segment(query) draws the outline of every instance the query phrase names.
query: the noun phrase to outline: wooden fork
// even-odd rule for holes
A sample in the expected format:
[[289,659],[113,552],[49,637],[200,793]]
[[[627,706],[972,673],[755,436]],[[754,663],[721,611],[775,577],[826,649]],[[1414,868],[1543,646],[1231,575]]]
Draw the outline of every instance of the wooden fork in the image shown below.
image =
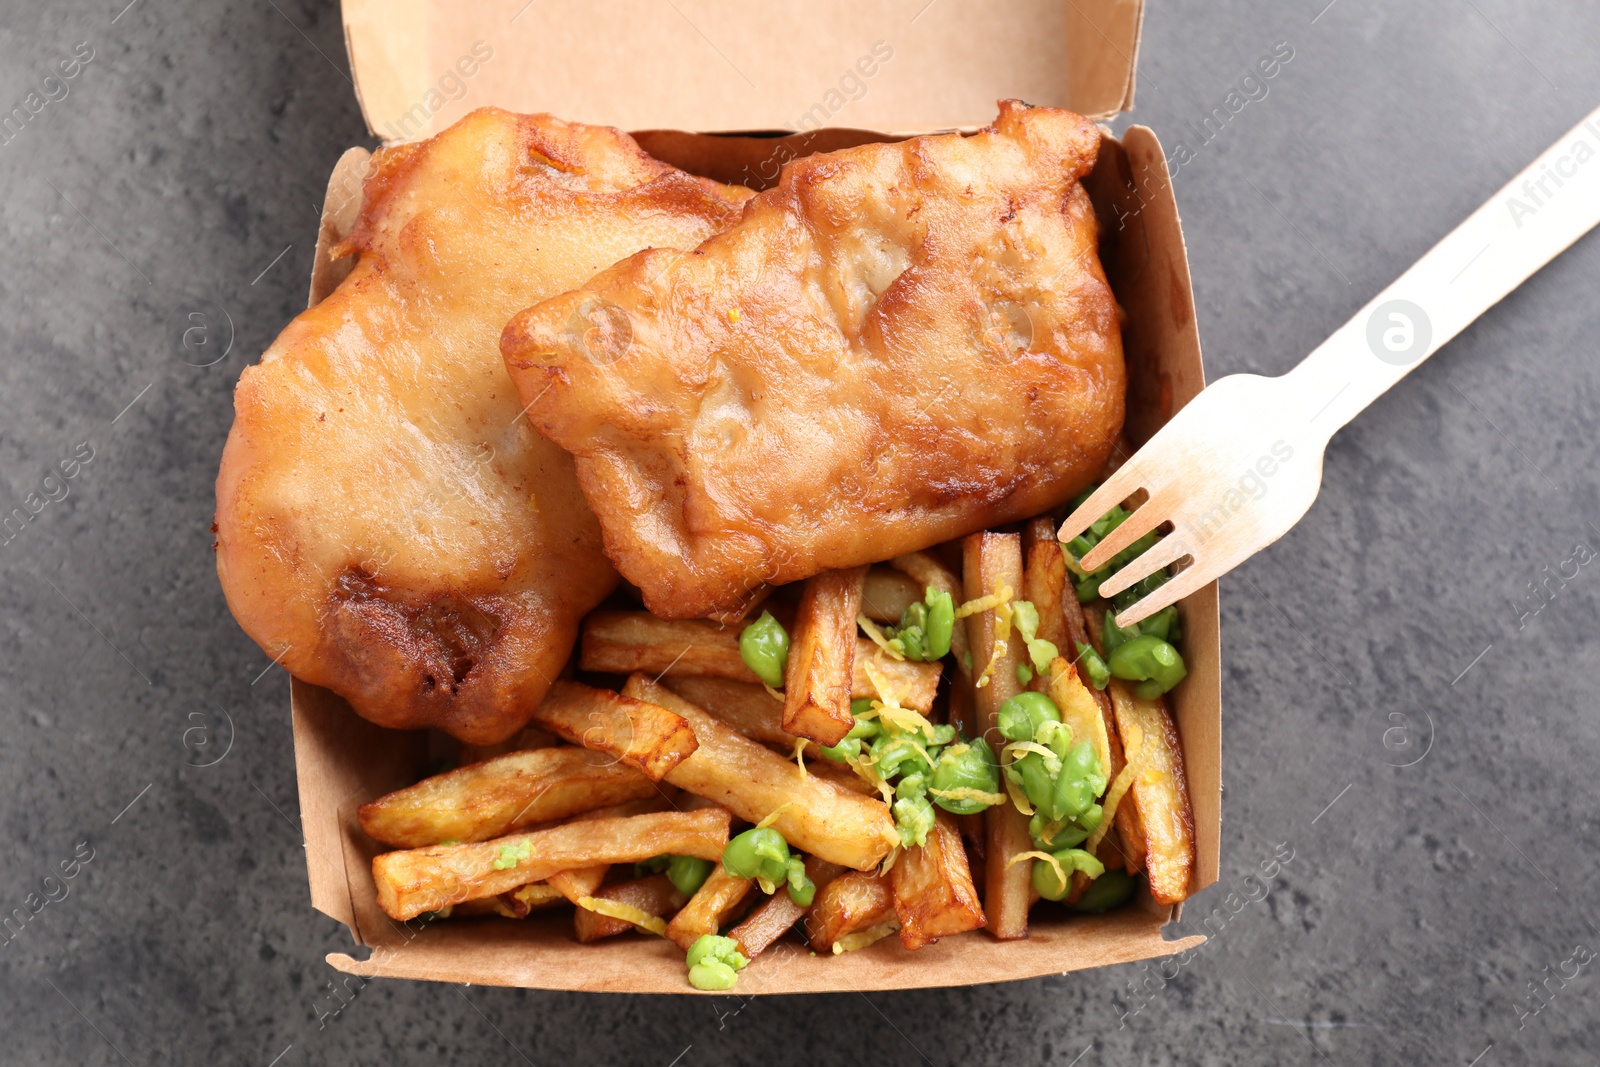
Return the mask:
[[1309,508],[1319,491],[1324,451],[1333,433],[1527,278],[1600,222],[1600,109],[1594,111],[1475,212],[1287,374],[1275,378],[1248,374],[1226,376],[1202,391],[1079,506],[1059,529],[1065,543],[1115,506],[1143,491],[1148,498],[1081,560],[1085,569],[1093,573],[1148,531],[1170,522],[1171,532],[1100,585],[1101,594],[1109,598],[1163,567],[1182,566],[1168,581],[1117,615],[1118,626],[1130,626],[1214,580],[1287,532]]

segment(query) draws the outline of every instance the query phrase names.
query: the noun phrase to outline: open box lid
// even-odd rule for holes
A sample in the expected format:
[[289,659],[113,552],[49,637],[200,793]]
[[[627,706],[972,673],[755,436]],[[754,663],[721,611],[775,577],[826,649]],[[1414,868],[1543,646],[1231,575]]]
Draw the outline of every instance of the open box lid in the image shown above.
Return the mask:
[[419,139],[443,129],[476,107],[494,104],[518,112],[544,112],[627,130],[666,129],[705,132],[804,131],[825,127],[852,127],[899,133],[980,127],[993,119],[996,99],[1009,96],[1105,119],[1132,107],[1143,0],[1018,0],[998,6],[979,0],[811,0],[805,3],[751,5],[739,0],[488,0],[472,5],[435,0],[342,0],[342,18],[357,95],[369,130],[387,143]]

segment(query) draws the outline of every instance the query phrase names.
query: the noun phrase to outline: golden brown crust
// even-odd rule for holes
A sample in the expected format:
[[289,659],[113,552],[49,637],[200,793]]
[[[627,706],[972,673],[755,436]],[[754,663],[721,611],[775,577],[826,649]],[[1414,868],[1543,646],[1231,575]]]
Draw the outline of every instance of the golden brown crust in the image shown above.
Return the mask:
[[568,655],[579,617],[611,589],[616,576],[601,554],[599,526],[578,493],[571,458],[528,425],[498,352],[498,331],[515,310],[572,288],[609,263],[647,246],[690,247],[732,222],[746,194],[687,175],[649,157],[619,131],[484,108],[432,139],[376,153],[359,221],[342,250],[361,257],[347,279],[325,301],[297,317],[237,385],[235,420],[216,483],[218,571],[231,608],[244,630],[294,675],[342,694],[365,718],[390,727],[438,726],[471,743],[497,743],[521,727]]
[[[506,362],[539,429],[574,454],[583,492],[601,519],[608,555],[659,616],[692,617],[735,606],[762,581],[779,584],[928,547],[972,531],[1045,511],[1067,500],[1100,469],[1122,424],[1125,377],[1114,301],[1097,258],[1097,222],[1079,179],[1093,167],[1100,137],[1093,124],[1073,113],[1005,102],[995,126],[974,136],[938,135],[808,157],[788,164],[777,187],[751,200],[740,223],[689,253],[652,249],[513,319],[501,339]],[[605,328],[605,360],[575,342],[571,322],[585,319]]]

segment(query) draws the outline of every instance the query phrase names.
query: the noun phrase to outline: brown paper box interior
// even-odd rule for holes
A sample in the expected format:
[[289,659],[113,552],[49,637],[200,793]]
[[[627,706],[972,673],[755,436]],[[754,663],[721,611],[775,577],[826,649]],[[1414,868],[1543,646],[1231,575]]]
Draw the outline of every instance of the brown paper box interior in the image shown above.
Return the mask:
[[1104,119],[1131,107],[1143,0],[936,0],[816,0],[752,5],[742,0],[484,0],[470,5],[434,0],[343,0],[342,12],[354,83],[370,132],[387,142],[429,136],[483,103],[632,130],[797,131],[846,126],[904,133],[985,125],[993,117],[996,98],[1015,97]]
[[[429,734],[386,730],[359,719],[337,695],[295,679],[291,690],[295,752],[312,904],[348,927],[370,957],[329,954],[331,965],[353,974],[539,988],[635,992],[688,992],[680,950],[660,939],[629,935],[591,946],[575,942],[568,909],[515,919],[396,923],[378,910],[369,862],[380,849],[358,828],[358,805],[426,774]],[[1104,136],[1097,168],[1086,182],[1101,220],[1103,266],[1128,317],[1123,336],[1130,381],[1127,432],[1140,443],[1204,386],[1185,247],[1163,153],[1152,131],[1133,126],[1121,141]],[[903,82],[884,82],[875,110],[853,109],[890,129],[971,126],[991,119],[998,95],[1027,95],[1028,79],[1065,63],[1071,74],[1032,99],[1102,115],[1130,101],[1141,4],[1127,0],[1067,3],[1024,4],[1049,32],[1005,33],[985,22],[978,4],[941,0],[923,17],[934,37],[989,31],[1009,41],[1018,77],[996,58],[960,54],[966,64],[987,65],[988,81],[962,66],[948,94],[926,101],[944,67],[960,67],[951,40],[925,42],[921,53],[895,53]],[[1027,941],[1001,943],[980,932],[951,937],[912,953],[891,937],[858,952],[822,958],[782,941],[740,975],[739,994],[907,988],[1014,980],[1166,955],[1200,943],[1202,938],[1164,941],[1160,929],[1175,913],[1145,898],[1104,917],[1074,916],[1047,904],[1034,908]],[[578,5],[542,0],[518,19],[566,45],[554,60],[523,42],[523,67],[512,62],[509,32],[498,31],[496,82],[477,82],[470,101],[630,126],[724,129],[783,126],[758,116],[751,102],[718,101],[724,86],[699,58],[684,68],[703,80],[665,88],[679,60],[647,51],[629,73],[617,58],[655,38],[628,17],[657,19],[654,5],[612,2],[595,28],[578,33],[561,25],[577,18]],[[1181,603],[1189,677],[1171,696],[1183,744],[1197,831],[1194,892],[1217,880],[1220,830],[1220,659],[1216,584]],[[522,3],[487,6],[463,27],[420,0],[391,4],[345,0],[347,38],[368,123],[381,130],[377,101],[407,98],[373,69],[414,70],[510,20]],[[657,129],[637,135],[648,151],[694,173],[760,187],[769,184],[781,162],[806,154],[891,138],[887,133],[827,128],[785,138],[716,136]],[[333,291],[353,264],[327,255],[356,219],[367,152],[351,148],[330,178],[311,282],[311,305]],[[881,9],[905,22],[925,0],[911,4],[813,4],[806,20],[768,24],[768,34],[801,36],[788,45],[808,63],[823,64],[829,39],[815,25],[871,28]],[[732,22],[733,4],[679,2],[700,25],[722,28]],[[591,97],[577,96],[576,79],[586,62],[598,67],[606,90]],[[435,114],[432,131],[465,114],[465,107]],[[1098,33],[1098,52],[1072,35]]]

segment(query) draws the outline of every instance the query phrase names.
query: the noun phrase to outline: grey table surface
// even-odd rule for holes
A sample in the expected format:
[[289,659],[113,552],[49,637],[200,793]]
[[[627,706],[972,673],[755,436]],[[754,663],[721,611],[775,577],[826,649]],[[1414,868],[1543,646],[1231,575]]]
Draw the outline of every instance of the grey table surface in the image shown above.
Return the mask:
[[[43,111],[0,148],[4,262],[0,278],[0,503],[7,512],[34,492],[68,493],[0,547],[0,912],[30,911],[0,942],[0,1062],[32,1064],[573,1063],[1308,1063],[1593,1064],[1600,1044],[1600,935],[1590,916],[1596,880],[1597,609],[1600,238],[1592,234],[1486,316],[1333,441],[1321,499],[1298,529],[1224,581],[1224,803],[1221,881],[1192,901],[1181,928],[1215,935],[1181,967],[1126,966],[995,987],[751,1000],[569,995],[380,980],[334,1001],[325,953],[350,946],[345,930],[309,908],[283,674],[232,622],[215,579],[209,532],[213,480],[238,374],[302,306],[325,177],[343,147],[369,142],[351,93],[335,4],[287,0],[232,5],[116,0],[7,3],[0,18],[0,108],[21,102],[81,42],[94,56]],[[1210,374],[1283,371],[1600,100],[1600,6],[1531,0],[1197,0],[1151,4],[1145,23],[1136,119],[1195,150],[1177,178]],[[1281,41],[1293,59],[1207,144],[1192,129]],[[203,368],[181,342],[194,310],[231,321],[232,349]],[[1246,881],[1282,844],[1294,854],[1273,879]],[[224,711],[234,726],[226,758],[201,767],[220,748]],[[61,461],[79,460],[71,481],[43,481]],[[75,878],[44,882],[65,861]]]

